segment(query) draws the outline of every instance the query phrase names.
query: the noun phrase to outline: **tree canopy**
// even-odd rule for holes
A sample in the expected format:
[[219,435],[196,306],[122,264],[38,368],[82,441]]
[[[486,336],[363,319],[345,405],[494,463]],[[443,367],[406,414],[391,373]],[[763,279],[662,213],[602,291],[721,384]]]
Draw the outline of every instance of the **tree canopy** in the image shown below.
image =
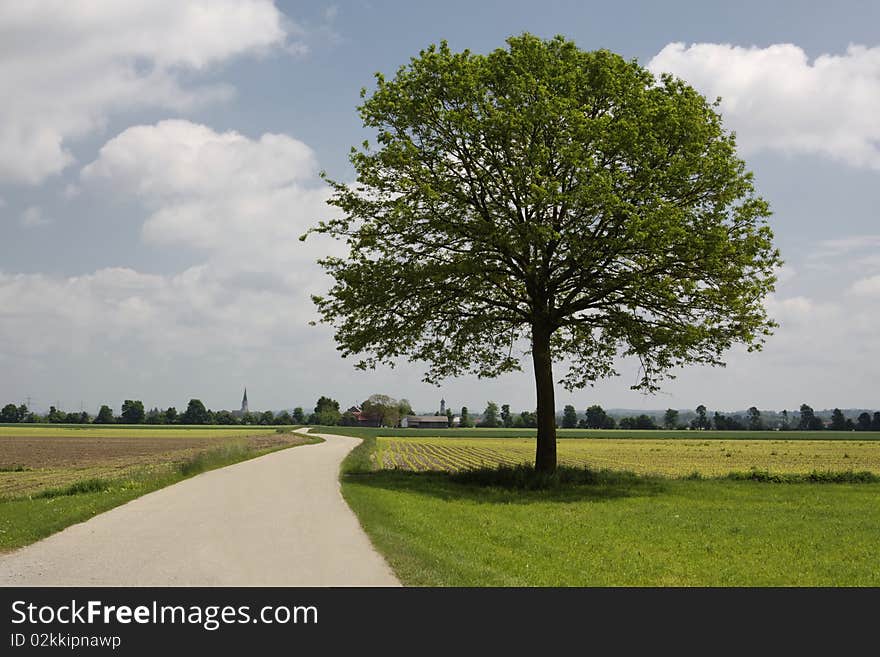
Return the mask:
[[560,382],[570,390],[616,374],[615,357],[638,358],[641,372],[633,388],[654,392],[672,368],[694,363],[721,365],[723,352],[738,342],[758,350],[774,326],[761,301],[773,288],[779,259],[766,219],[769,205],[755,193],[751,174],[736,154],[734,137],[724,130],[716,107],[683,81],[665,74],[659,80],[638,64],[605,50],[586,52],[561,36],[547,41],[524,33],[488,55],[451,51],[445,42],[422,51],[390,79],[378,74],[372,95],[363,90],[359,111],[365,127],[376,132],[376,143],[351,149],[357,180],[352,186],[328,179],[335,193],[329,203],[342,211],[312,229],[347,241],[349,255],[320,260],[335,282],[326,294],[313,297],[323,320],[335,326],[338,346],[344,356],[357,355],[357,367],[368,368],[405,358],[426,363],[425,381],[469,373],[488,378],[521,368],[521,356],[531,354],[536,383],[538,435],[537,468],[552,471],[556,464],[553,363],[571,363]]

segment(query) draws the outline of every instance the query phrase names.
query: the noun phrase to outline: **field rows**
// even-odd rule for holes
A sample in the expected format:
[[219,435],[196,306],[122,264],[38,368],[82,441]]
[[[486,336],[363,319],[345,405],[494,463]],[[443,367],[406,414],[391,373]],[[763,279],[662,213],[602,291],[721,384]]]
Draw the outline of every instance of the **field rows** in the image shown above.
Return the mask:
[[[634,471],[638,473],[682,476],[697,472],[705,476],[723,475],[733,471],[747,471],[754,468],[775,473],[808,473],[814,471],[867,471],[880,474],[880,444],[870,440],[722,440],[578,439],[558,439],[558,457],[561,465]],[[380,468],[418,471],[439,470],[450,471],[502,465],[534,464],[535,440],[526,438],[477,438],[473,439],[449,438],[402,438],[380,437],[378,441],[377,462]]]

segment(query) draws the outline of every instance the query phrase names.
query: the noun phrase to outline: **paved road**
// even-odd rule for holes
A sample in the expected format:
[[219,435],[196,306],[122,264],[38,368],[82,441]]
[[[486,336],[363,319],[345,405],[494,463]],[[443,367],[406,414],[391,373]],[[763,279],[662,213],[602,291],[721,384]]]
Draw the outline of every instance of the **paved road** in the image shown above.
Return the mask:
[[75,586],[394,586],[400,584],[381,556],[375,551],[341,495],[338,480],[339,463],[360,440],[343,436],[321,435],[327,442],[283,450],[224,468],[214,470],[144,496],[0,558],[0,585]]

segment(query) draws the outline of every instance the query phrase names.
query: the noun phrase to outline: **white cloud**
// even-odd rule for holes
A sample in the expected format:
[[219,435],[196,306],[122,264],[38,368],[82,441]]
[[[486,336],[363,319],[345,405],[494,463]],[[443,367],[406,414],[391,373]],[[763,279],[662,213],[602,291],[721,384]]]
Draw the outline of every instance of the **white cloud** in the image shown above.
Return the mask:
[[790,44],[777,44],[762,48],[748,48],[726,44],[701,43],[688,46],[682,43],[669,43],[649,63],[647,67],[656,74],[670,72],[685,80],[711,99],[722,96],[721,107],[726,126],[736,131],[741,150],[745,153],[768,149],[797,154],[821,154],[854,166],[880,170],[880,48],[851,45],[843,55],[822,54],[811,61],[800,47]]
[[51,220],[45,217],[42,210],[39,206],[30,206],[24,210],[20,217],[20,223],[23,228],[33,228],[43,226],[52,223]]
[[62,196],[67,200],[71,200],[79,196],[81,192],[81,188],[77,185],[72,183],[67,184],[62,192]]
[[818,244],[827,251],[836,255],[844,255],[856,251],[866,249],[875,249],[880,248],[880,235],[856,235],[848,237],[822,241]]
[[112,113],[147,107],[157,107],[185,111],[200,104],[230,97],[232,89],[225,84],[193,85],[182,80],[230,58],[286,45],[289,22],[269,0],[138,0],[121,3],[107,3],[36,0],[0,5],[0,87],[8,91],[0,108],[0,181],[36,184],[74,162],[68,146],[70,141],[101,129]]
[[109,268],[74,277],[0,273],[0,342],[20,356],[50,354],[103,354],[124,360],[133,352],[157,358],[190,357],[249,359],[285,351],[290,353],[319,338],[331,345],[327,330],[307,326],[316,313],[309,298],[328,283],[315,259],[335,246],[312,238],[304,244],[297,238],[320,218],[327,217],[329,189],[317,178],[315,157],[308,145],[282,134],[266,134],[254,140],[234,132],[218,133],[205,126],[183,121],[163,121],[155,125],[131,127],[103,146],[97,159],[81,171],[86,190],[109,189],[118,195],[138,198],[148,213],[143,229],[144,239],[167,248],[190,246],[202,250],[202,260],[176,274],[147,274],[128,268]]
[[781,285],[782,284],[788,283],[795,279],[797,275],[797,270],[789,265],[785,264],[777,267],[774,272],[777,278],[777,283]]
[[876,275],[861,279],[853,283],[850,289],[851,293],[857,296],[868,297],[876,297],[880,298],[880,275]]
[[205,126],[178,119],[128,129],[102,147],[97,160],[82,169],[82,181],[93,186],[103,185],[116,193],[137,196],[151,213],[143,225],[143,236],[148,242],[165,245],[181,244],[207,250],[214,261],[223,260],[224,266],[239,269],[256,258],[262,268],[292,264],[292,259],[304,263],[309,250],[301,247],[298,236],[327,213],[328,188],[316,178],[317,164],[312,150],[302,142],[282,134],[264,134],[258,139],[250,139],[236,132],[218,133]]
[[4,342],[14,346],[14,353],[23,357],[51,354],[74,354],[112,352],[134,343],[151,355],[159,354],[200,356],[220,350],[236,354],[253,349],[287,345],[298,332],[289,330],[299,309],[278,293],[230,286],[211,267],[196,266],[172,276],[139,273],[129,268],[107,268],[87,275],[64,278],[35,274],[0,274],[0,307],[11,310],[3,313],[2,331]]

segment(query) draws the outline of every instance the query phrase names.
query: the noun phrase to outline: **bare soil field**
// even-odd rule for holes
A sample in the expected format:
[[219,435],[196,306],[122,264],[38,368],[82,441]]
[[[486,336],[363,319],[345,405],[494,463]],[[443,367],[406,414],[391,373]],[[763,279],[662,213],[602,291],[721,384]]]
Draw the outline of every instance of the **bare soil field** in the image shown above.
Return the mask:
[[131,435],[131,430],[103,429],[89,432],[65,432],[58,435],[34,435],[26,430],[0,435],[0,497],[15,497],[93,477],[114,478],[136,471],[161,469],[189,459],[201,452],[233,443],[246,446],[250,450],[258,451],[302,443],[305,439],[302,435],[254,429],[254,435],[218,430],[206,436],[203,431],[190,436],[187,431],[176,432],[165,430],[159,435],[151,435],[144,431],[142,435]]

